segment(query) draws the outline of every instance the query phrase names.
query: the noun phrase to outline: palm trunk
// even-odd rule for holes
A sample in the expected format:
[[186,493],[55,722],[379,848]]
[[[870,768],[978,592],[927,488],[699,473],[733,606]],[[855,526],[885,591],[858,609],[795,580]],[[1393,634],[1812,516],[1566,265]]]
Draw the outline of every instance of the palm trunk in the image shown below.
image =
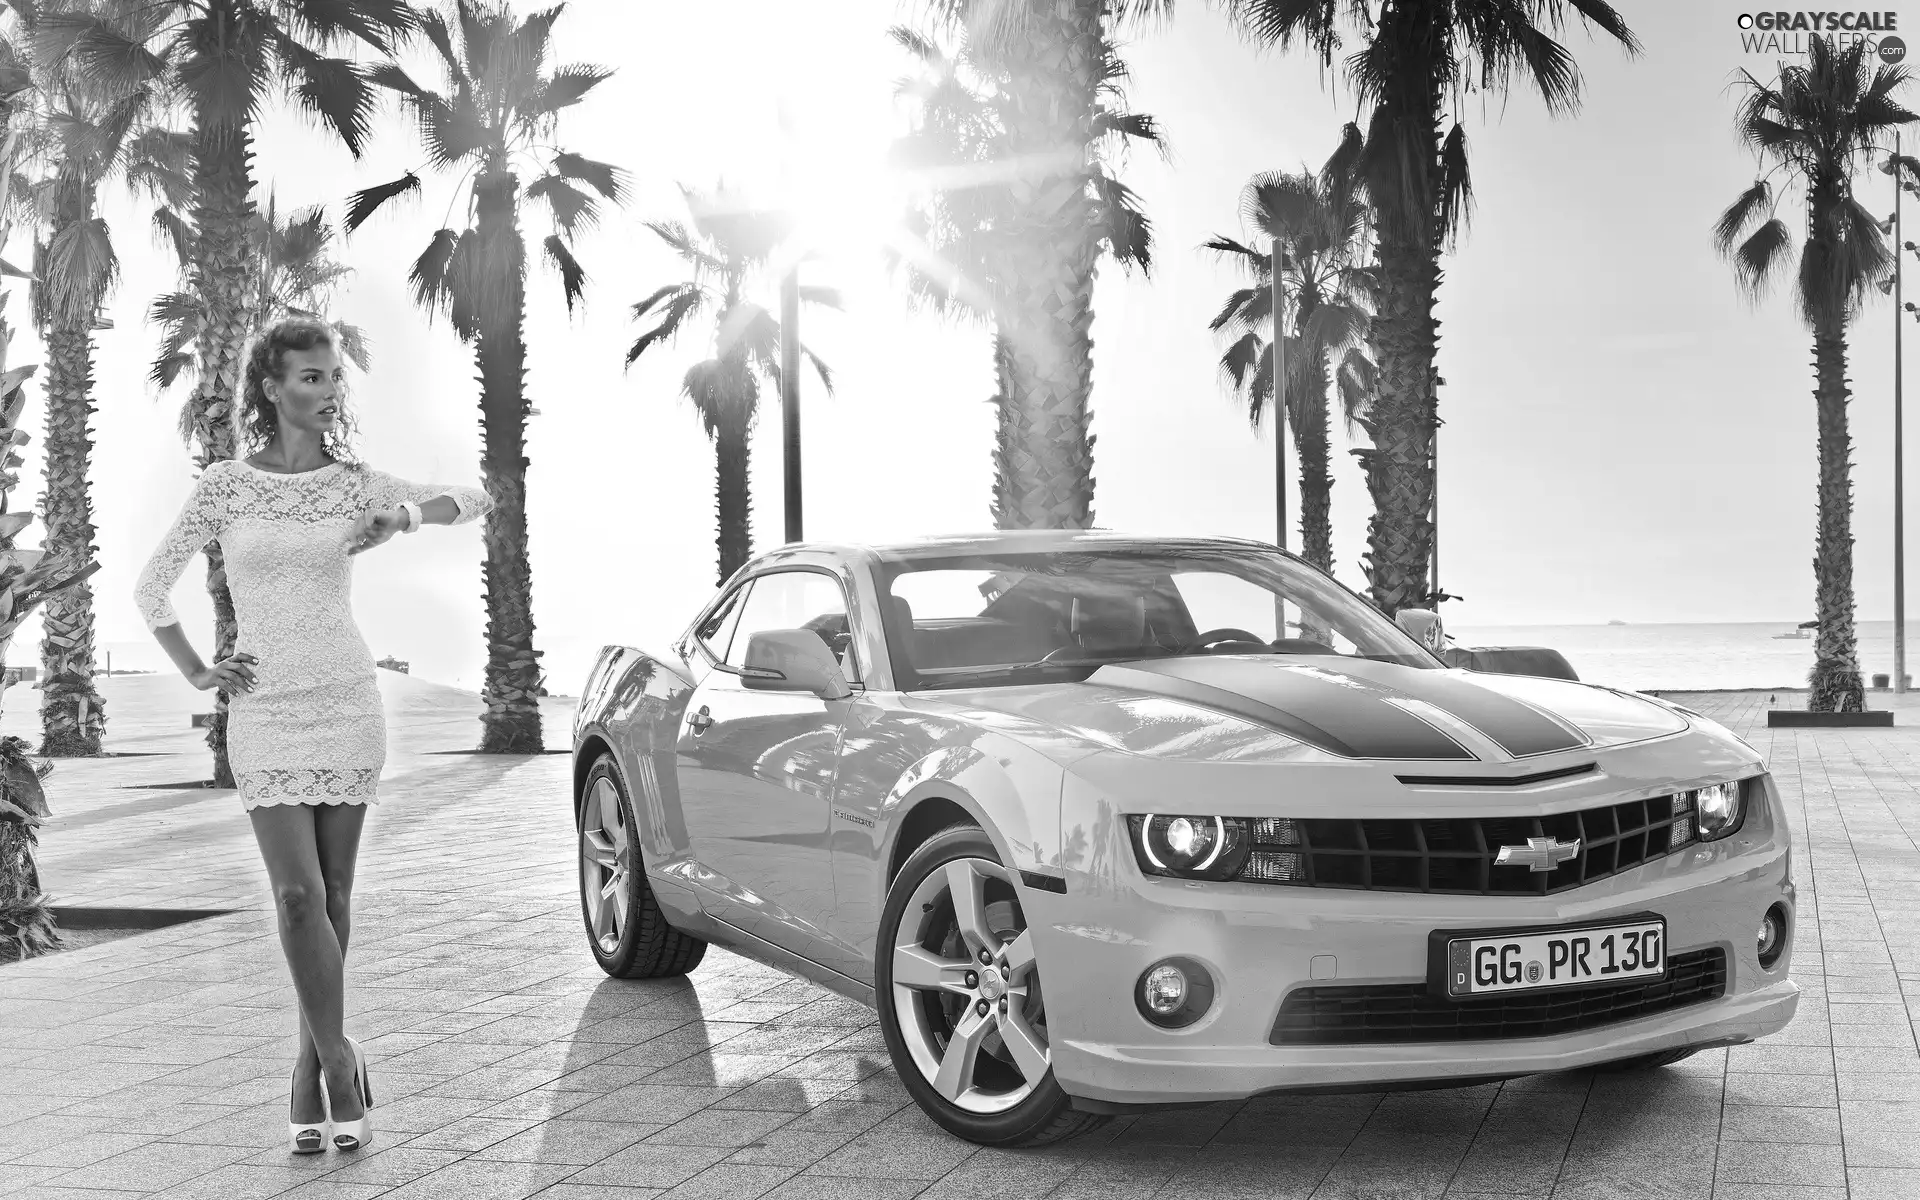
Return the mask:
[[[194,343],[198,378],[189,403],[195,435],[200,444],[200,466],[235,457],[238,443],[238,420],[234,408],[239,389],[244,344],[255,323],[257,299],[249,231],[253,217],[250,138],[245,128],[220,125],[205,112],[196,112],[193,162],[195,253],[191,282],[207,318]],[[223,550],[215,541],[206,547],[207,583],[215,617],[214,663],[234,653],[238,623],[226,579]],[[205,741],[213,753],[213,784],[217,787],[235,786],[227,752],[228,696],[221,690]]]
[[1015,430],[1016,426],[1013,397],[1016,385],[1013,379],[1013,350],[1005,334],[996,329],[993,340],[993,356],[995,393],[990,402],[994,408],[995,420],[993,494],[989,512],[1000,528],[999,513],[1016,511],[1015,492],[1018,473],[1014,463]]
[[1331,573],[1333,565],[1330,518],[1332,479],[1330,471],[1330,436],[1328,392],[1332,386],[1329,372],[1318,372],[1324,381],[1318,389],[1301,396],[1298,420],[1294,422],[1295,443],[1300,475],[1299,485],[1301,501],[1300,533],[1303,558],[1316,567]]
[[[89,487],[92,346],[91,313],[82,321],[56,315],[48,334],[47,416],[44,514],[46,550],[82,565],[96,556]],[[42,708],[43,740],[39,753],[50,756],[88,756],[100,754],[104,727],[104,702],[94,682],[94,620],[91,585],[84,580],[49,596],[44,608]]]
[[1406,236],[1391,236],[1383,231],[1378,254],[1382,280],[1380,307],[1372,320],[1370,337],[1378,366],[1377,387],[1369,416],[1360,422],[1372,442],[1371,448],[1354,451],[1365,472],[1374,510],[1368,526],[1368,550],[1364,562],[1372,601],[1390,617],[1401,608],[1422,605],[1428,596],[1433,533],[1431,518],[1433,483],[1431,458],[1435,420],[1434,364],[1439,328],[1432,312],[1439,280],[1438,247]]
[[719,583],[724,584],[751,557],[751,500],[749,486],[750,445],[750,406],[729,404],[722,420],[715,425],[714,436],[716,459],[716,497],[718,528]]
[[996,450],[997,492],[994,515],[997,528],[1088,528],[1093,521],[1092,437],[1089,408],[1092,377],[1092,295],[1100,246],[1087,189],[1105,9],[1104,0],[1064,0],[1028,9],[1007,47],[1010,98],[1009,141],[1015,155],[1075,164],[1056,176],[1031,182],[1015,243],[1021,250],[1009,281],[1005,325],[1007,379],[1012,386]]
[[485,446],[482,464],[483,482],[493,502],[483,529],[488,658],[484,681],[481,751],[489,753],[539,753],[543,748],[538,653],[533,647],[532,590],[526,519],[526,476],[525,433],[524,246],[517,225],[517,179],[508,171],[492,171],[475,184],[477,228],[488,295],[479,298],[480,334],[475,343],[482,393],[480,402]]
[[1849,399],[1844,321],[1828,319],[1816,321],[1814,343],[1815,391],[1819,472],[1818,497],[1818,525],[1814,565],[1817,632],[1808,706],[1814,712],[1858,712],[1864,710],[1864,696],[1858,661],[1852,569],[1850,454],[1847,409]]

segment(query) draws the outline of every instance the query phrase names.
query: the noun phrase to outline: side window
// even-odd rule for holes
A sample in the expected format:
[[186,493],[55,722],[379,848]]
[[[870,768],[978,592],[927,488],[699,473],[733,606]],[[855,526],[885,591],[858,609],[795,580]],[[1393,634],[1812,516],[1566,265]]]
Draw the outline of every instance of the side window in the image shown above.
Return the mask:
[[817,633],[832,652],[850,680],[858,677],[849,661],[850,630],[844,594],[838,579],[819,571],[790,570],[757,577],[742,612],[724,661],[737,669],[744,664],[746,648],[752,634],[768,630],[809,629]]
[[751,580],[729,594],[705,621],[695,630],[695,635],[715,660],[726,661],[730,640],[743,608],[742,600],[752,585]]

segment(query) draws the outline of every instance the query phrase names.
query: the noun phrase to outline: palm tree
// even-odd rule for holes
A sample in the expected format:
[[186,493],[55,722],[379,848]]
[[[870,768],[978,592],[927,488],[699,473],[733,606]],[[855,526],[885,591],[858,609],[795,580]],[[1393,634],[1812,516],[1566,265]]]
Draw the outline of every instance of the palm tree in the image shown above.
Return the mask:
[[[1004,62],[970,22],[959,29],[955,52],[905,27],[894,27],[893,37],[915,61],[917,70],[896,89],[915,114],[912,129],[895,145],[895,161],[929,184],[908,223],[921,245],[905,257],[911,296],[944,313],[964,313],[993,327],[996,435],[993,450],[993,516],[996,528],[1037,528],[1051,524],[1064,485],[1071,510],[1092,518],[1092,433],[1087,431],[1085,395],[1077,401],[1078,421],[1053,425],[1028,402],[1037,395],[1020,361],[1032,361],[1010,299],[1020,292],[1021,273],[1032,270],[1031,172],[1009,132],[1020,119]],[[1162,145],[1155,119],[1126,108],[1127,68],[1109,31],[1102,31],[1089,165],[1084,194],[1096,252],[1110,253],[1123,269],[1151,270],[1155,236],[1136,195],[1111,168],[1131,142]],[[1035,456],[1035,436],[1049,432],[1045,462],[1081,464],[1078,474],[1044,476],[1043,458]]]
[[[482,478],[493,501],[484,529],[488,661],[483,687],[482,752],[529,753],[542,749],[539,654],[533,647],[532,589],[526,521],[525,271],[527,254],[519,219],[522,197],[540,202],[549,211],[552,230],[542,243],[546,259],[555,267],[569,311],[583,298],[586,275],[570,249],[573,235],[597,221],[600,199],[619,204],[625,193],[624,173],[612,165],[550,147],[559,116],[612,73],[590,65],[548,66],[550,32],[564,4],[516,21],[507,5],[456,0],[452,23],[438,12],[422,15],[419,26],[434,49],[445,84],[439,93],[417,84],[396,65],[377,67],[374,78],[398,95],[417,120],[431,167],[462,172],[466,228],[439,228],[409,273],[415,301],[430,312],[446,314],[458,336],[473,347],[481,382]],[[421,190],[420,174],[411,171],[396,181],[357,192],[351,200],[345,228],[353,232],[386,202]]]
[[1433,433],[1438,424],[1436,357],[1439,325],[1432,314],[1441,277],[1440,258],[1461,232],[1471,197],[1465,133],[1457,115],[1487,91],[1504,92],[1515,74],[1538,91],[1552,114],[1571,113],[1579,103],[1581,80],[1571,54],[1541,27],[1559,32],[1570,10],[1636,54],[1640,45],[1619,14],[1603,0],[1392,0],[1378,7],[1349,0],[1228,0],[1228,12],[1246,35],[1260,44],[1305,44],[1331,66],[1344,13],[1363,45],[1345,61],[1347,81],[1371,111],[1359,166],[1378,241],[1379,298],[1369,337],[1379,380],[1371,417],[1372,449],[1358,451],[1374,506],[1366,565],[1372,599],[1387,613],[1430,602],[1433,537]]
[[[254,185],[251,127],[267,94],[282,88],[359,158],[367,142],[376,93],[363,66],[332,53],[365,45],[387,53],[413,26],[417,16],[406,0],[113,0],[96,11],[47,13],[35,24],[35,57],[51,66],[69,59],[80,73],[114,91],[163,82],[183,95],[189,118],[193,290],[207,318],[195,337],[194,433],[200,466],[236,455],[238,422],[234,407],[244,341],[258,322],[257,269],[251,259]],[[225,579],[224,556],[216,541],[205,549],[215,617],[216,656],[231,654],[238,629]],[[217,786],[234,785],[226,751],[227,697],[221,692],[207,734]]]
[[[1861,43],[1836,51],[1826,39],[1812,38],[1805,65],[1784,66],[1771,86],[1746,74],[1735,128],[1766,170],[1720,217],[1714,228],[1714,246],[1731,261],[1741,288],[1756,300],[1785,268],[1795,270],[1795,304],[1813,339],[1818,465],[1818,516],[1814,564],[1817,635],[1808,706],[1812,712],[1858,712],[1864,708],[1854,617],[1846,332],[1849,323],[1893,260],[1878,220],[1852,195],[1852,175],[1871,157],[1888,131],[1917,118],[1893,98],[1909,76],[1904,66],[1869,68]],[[1790,228],[1777,212],[1776,174],[1806,190],[1807,232],[1795,263]],[[1899,167],[1911,176],[1919,165],[1905,159]]]
[[[1287,415],[1300,465],[1300,529],[1303,557],[1323,570],[1332,571],[1330,421],[1333,397],[1338,397],[1349,434],[1367,416],[1373,367],[1363,347],[1369,321],[1374,272],[1366,265],[1369,245],[1366,208],[1356,191],[1350,171],[1358,130],[1348,126],[1349,139],[1319,174],[1262,174],[1249,181],[1242,193],[1242,218],[1281,251],[1281,285],[1291,299],[1285,363]],[[1205,245],[1223,257],[1240,263],[1253,278],[1253,285],[1235,290],[1208,327],[1231,338],[1220,360],[1224,378],[1247,407],[1250,420],[1257,428],[1274,394],[1274,366],[1269,335],[1273,327],[1273,257],[1230,237],[1216,236]]]
[[[323,316],[339,282],[353,271],[333,258],[334,230],[321,205],[311,206],[281,217],[275,196],[269,192],[265,210],[255,213],[251,236],[260,324],[264,326],[292,317],[326,321],[334,331],[343,353],[363,372],[370,368],[369,338],[359,326]],[[148,319],[162,327],[163,336],[148,378],[162,392],[172,388],[193,361],[191,346],[206,316],[198,295],[190,290],[162,295],[152,303]],[[162,206],[154,211],[153,226],[172,244],[184,275],[191,271],[191,227],[173,208]],[[183,432],[189,432],[194,410],[189,403],[181,412]]]
[[[24,189],[45,238],[36,242],[32,315],[47,345],[46,547],[78,561],[91,561],[95,552],[89,477],[92,442],[94,332],[108,326],[98,312],[118,280],[119,262],[106,220],[98,213],[99,189],[116,173],[137,186],[159,188],[170,177],[179,139],[149,122],[157,103],[151,87],[141,86],[126,92],[106,91],[69,59],[43,65],[38,86],[43,102],[35,126],[35,152],[51,169]],[[94,680],[94,619],[91,588],[84,582],[50,598],[45,609],[42,646],[42,755],[88,756],[100,754],[105,721],[104,701]],[[31,14],[30,26],[50,13],[42,9]]]
[[922,265],[937,285],[990,316],[996,334],[994,354],[998,385],[994,519],[999,528],[1086,528],[1093,520],[1092,434],[1090,430],[1092,289],[1102,252],[1145,267],[1150,258],[1150,231],[1134,196],[1108,170],[1110,154],[1129,139],[1159,140],[1152,119],[1125,111],[1122,94],[1126,73],[1113,39],[1116,28],[1128,21],[1170,11],[1170,0],[926,0],[926,6],[960,44],[952,59],[926,39],[898,30],[894,35],[920,62],[923,79],[905,89],[922,109],[916,130],[902,145],[902,160],[938,180],[922,215],[932,254],[943,260]]
[[[747,299],[747,291],[789,230],[783,217],[752,207],[722,187],[710,194],[682,187],[693,221],[692,229],[677,221],[649,222],[649,227],[693,270],[691,279],[662,286],[632,307],[633,320],[652,322],[631,345],[625,359],[628,367],[650,348],[674,340],[690,319],[710,310],[714,315],[714,355],[688,369],[682,383],[716,449],[716,478],[718,577],[722,584],[751,556],[750,435],[756,418],[762,376],[779,388],[782,324],[769,310]],[[804,284],[799,289],[802,302],[838,308],[841,300],[833,289]],[[832,393],[831,369],[804,344],[800,349]]]
[[[99,566],[60,548],[45,550],[15,548],[14,541],[33,520],[32,512],[9,513],[10,493],[20,480],[17,468],[24,464],[18,450],[29,438],[18,426],[27,401],[24,384],[36,369],[32,365],[7,369],[5,360],[14,332],[0,311],[0,447],[7,447],[0,469],[0,662],[18,627],[43,601],[89,578]],[[51,814],[40,783],[53,764],[28,760],[22,738],[0,738],[0,961],[33,956],[59,944],[47,898],[42,892],[34,858],[37,828]],[[5,245],[12,226],[0,219],[0,245]],[[9,137],[0,165],[11,166],[12,141]],[[7,681],[0,676],[0,698],[4,697]],[[9,297],[0,292],[0,310]]]

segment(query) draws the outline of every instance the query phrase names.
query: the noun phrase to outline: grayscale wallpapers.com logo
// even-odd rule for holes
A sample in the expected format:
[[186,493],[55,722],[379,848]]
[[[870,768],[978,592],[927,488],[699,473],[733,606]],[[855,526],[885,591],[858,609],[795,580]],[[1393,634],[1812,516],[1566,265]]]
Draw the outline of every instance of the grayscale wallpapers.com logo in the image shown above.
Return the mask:
[[1866,12],[1834,12],[1774,11],[1742,14],[1736,19],[1744,52],[1779,57],[1806,56],[1812,38],[1824,38],[1837,50],[1864,42],[1868,52],[1886,66],[1904,61],[1907,46],[1897,32],[1897,13],[1890,11]]

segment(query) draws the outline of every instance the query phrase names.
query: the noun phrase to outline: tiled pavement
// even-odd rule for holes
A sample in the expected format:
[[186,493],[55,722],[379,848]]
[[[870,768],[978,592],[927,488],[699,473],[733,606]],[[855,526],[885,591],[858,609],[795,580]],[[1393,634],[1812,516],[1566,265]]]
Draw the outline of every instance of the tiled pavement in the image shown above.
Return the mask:
[[[478,707],[470,696],[387,676],[395,739],[384,804],[370,821],[358,888],[348,1021],[373,1056],[379,1136],[369,1153],[295,1158],[281,1148],[294,1011],[247,825],[231,793],[145,787],[191,778],[204,762],[183,717],[197,697],[169,678],[108,680],[113,749],[150,755],[63,763],[48,785],[59,819],[44,832],[48,884],[68,903],[237,909],[231,914],[0,969],[0,1196],[17,1197],[546,1197],[935,1198],[1325,1197],[1382,1200],[1445,1196],[1813,1198],[1920,1198],[1920,852],[1920,710],[1889,731],[1765,730],[1766,695],[1713,694],[1682,701],[1725,718],[1767,752],[1792,814],[1802,903],[1794,972],[1805,991],[1797,1020],[1783,1035],[1636,1077],[1577,1072],[1454,1091],[1261,1100],[1115,1121],[1088,1138],[1034,1153],[980,1150],[942,1135],[906,1101],[867,1011],[768,969],[717,951],[687,981],[608,981],[580,945],[563,755],[505,759],[437,753],[470,745]],[[28,730],[36,695],[14,688],[5,728]],[[556,704],[548,742],[564,741],[567,711]]]

